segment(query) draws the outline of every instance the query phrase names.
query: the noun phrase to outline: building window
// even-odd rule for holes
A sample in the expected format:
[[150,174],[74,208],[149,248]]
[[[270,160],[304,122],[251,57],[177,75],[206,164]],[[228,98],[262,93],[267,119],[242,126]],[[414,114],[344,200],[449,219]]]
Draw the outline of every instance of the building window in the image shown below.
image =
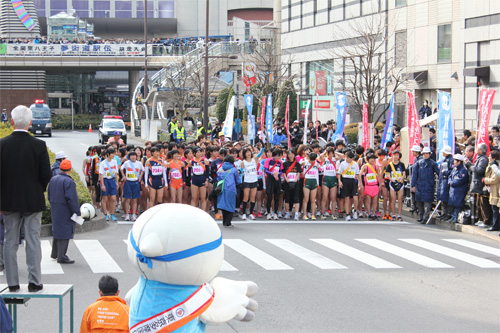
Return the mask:
[[132,3],[129,1],[116,1],[115,4],[115,9],[116,11],[120,11],[124,10],[127,11],[131,11],[132,9]]
[[162,18],[174,18],[174,5],[175,5],[174,1],[159,1],[158,5],[159,9],[159,17]]
[[132,18],[132,11],[115,11],[115,17],[118,18]]
[[405,0],[395,0],[395,6],[398,7],[405,6],[407,5],[407,1]]
[[110,10],[110,1],[94,1],[94,9],[97,10]]
[[395,67],[402,68],[406,67],[407,63],[406,45],[407,41],[407,34],[406,30],[404,31],[396,32],[395,35],[395,50],[394,63]]
[[35,3],[36,12],[38,17],[46,17],[45,2],[45,0],[35,0],[34,5]]
[[451,24],[444,25],[438,26],[438,63],[442,63],[451,62],[451,49],[452,43],[451,28]]
[[[137,17],[139,18],[143,18],[144,16],[144,3],[143,1],[139,1],[138,3],[137,1]],[[154,2],[152,1],[148,1],[147,6],[147,13],[148,17],[153,18],[154,16]]]

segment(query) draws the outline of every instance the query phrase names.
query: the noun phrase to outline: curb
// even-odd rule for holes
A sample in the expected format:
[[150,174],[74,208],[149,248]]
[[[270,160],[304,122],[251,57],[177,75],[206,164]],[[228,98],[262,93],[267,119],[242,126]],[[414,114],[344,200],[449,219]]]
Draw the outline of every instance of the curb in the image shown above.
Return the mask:
[[[103,215],[95,218],[91,220],[86,221],[81,225],[76,224],[75,234],[79,234],[91,231],[103,229],[107,227],[106,221]],[[41,226],[40,237],[52,237],[52,224],[46,224]]]
[[[436,226],[442,229],[454,230],[455,231],[462,232],[473,235],[477,235],[485,237],[495,241],[500,242],[499,231],[492,232],[488,232],[486,229],[477,227],[472,225],[465,225],[458,223],[451,223],[441,222],[439,219],[433,218],[431,220],[431,224]],[[402,215],[410,218],[415,219],[415,217],[411,212],[410,214],[408,207],[404,207],[402,211]]]

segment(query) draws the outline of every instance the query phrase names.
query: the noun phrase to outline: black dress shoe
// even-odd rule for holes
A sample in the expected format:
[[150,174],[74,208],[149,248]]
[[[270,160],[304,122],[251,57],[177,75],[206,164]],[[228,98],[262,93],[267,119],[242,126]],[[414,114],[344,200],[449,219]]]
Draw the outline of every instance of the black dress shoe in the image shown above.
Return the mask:
[[417,219],[417,222],[421,223],[423,220],[424,219]]
[[72,264],[76,261],[71,259],[67,258],[69,259],[59,260],[58,259],[57,263],[62,264]]
[[28,291],[31,292],[35,292],[39,291],[43,289],[43,284],[37,285],[33,283],[29,283],[28,286]]
[[20,286],[19,285],[16,285],[12,286],[7,287],[9,288],[9,292],[15,292],[19,290],[20,288]]
[[494,229],[493,227],[489,227],[491,228],[487,229],[487,231],[500,231],[500,229]]

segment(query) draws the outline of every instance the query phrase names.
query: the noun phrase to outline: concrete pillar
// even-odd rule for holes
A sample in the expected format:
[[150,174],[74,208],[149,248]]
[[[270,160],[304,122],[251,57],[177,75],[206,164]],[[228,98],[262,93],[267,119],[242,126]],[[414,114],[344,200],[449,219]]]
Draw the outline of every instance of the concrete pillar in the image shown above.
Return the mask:
[[[129,92],[130,107],[131,125],[131,131],[135,136],[135,130],[136,124],[133,118],[133,114],[132,110],[133,104],[135,101],[133,100],[135,88],[141,79],[140,72],[139,70],[131,70],[130,69],[128,78]],[[137,114],[139,118],[140,119],[141,119],[142,111],[142,106],[138,106],[140,107],[137,107]]]

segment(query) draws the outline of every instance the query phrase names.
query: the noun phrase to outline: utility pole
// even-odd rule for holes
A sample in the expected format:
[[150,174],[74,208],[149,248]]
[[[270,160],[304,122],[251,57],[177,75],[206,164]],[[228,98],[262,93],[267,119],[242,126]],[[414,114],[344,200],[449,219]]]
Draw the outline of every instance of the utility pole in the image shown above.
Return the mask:
[[143,89],[144,93],[142,97],[143,101],[147,97],[148,93],[148,66],[147,59],[148,55],[147,50],[148,50],[147,35],[147,18],[148,14],[147,7],[147,0],[144,0],[144,37],[145,53],[144,62],[145,60],[144,70],[144,74]]
[[208,47],[209,37],[208,39],[209,33],[209,0],[206,0],[206,23],[205,46],[205,59],[204,84],[203,117],[203,126],[208,133],[208,92],[209,76],[208,59],[209,45]]

